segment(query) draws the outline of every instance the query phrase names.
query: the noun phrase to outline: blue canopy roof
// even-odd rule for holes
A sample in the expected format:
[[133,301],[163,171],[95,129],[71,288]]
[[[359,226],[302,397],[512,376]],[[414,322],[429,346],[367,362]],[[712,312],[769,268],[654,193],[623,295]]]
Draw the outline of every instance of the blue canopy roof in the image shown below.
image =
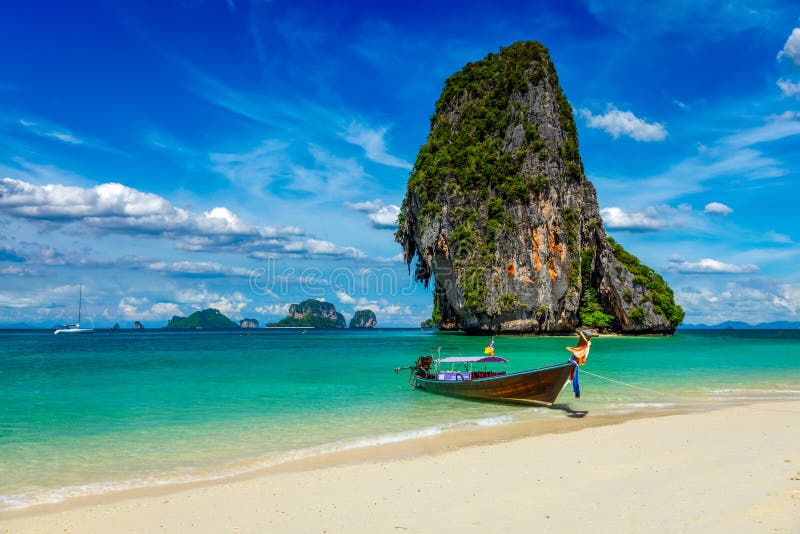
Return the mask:
[[441,363],[457,363],[461,362],[470,363],[507,363],[507,360],[503,358],[495,356],[476,356],[468,357],[459,356],[455,357],[451,357],[443,358],[438,361]]

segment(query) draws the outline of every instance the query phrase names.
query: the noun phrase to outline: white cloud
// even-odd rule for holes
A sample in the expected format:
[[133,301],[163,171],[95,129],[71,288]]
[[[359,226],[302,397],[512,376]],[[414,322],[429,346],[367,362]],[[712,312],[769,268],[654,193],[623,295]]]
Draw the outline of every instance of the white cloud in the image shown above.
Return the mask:
[[777,294],[773,296],[772,303],[786,309],[794,316],[800,308],[800,285],[783,284],[778,287]]
[[154,271],[177,274],[198,275],[212,275],[225,276],[229,275],[238,276],[250,276],[252,270],[238,267],[228,267],[216,262],[194,262],[188,261],[166,262],[160,261],[148,264],[147,268]]
[[352,211],[362,212],[367,213],[371,226],[377,229],[396,229],[400,207],[392,204],[386,205],[379,199],[355,203],[346,202],[345,207]]
[[687,323],[695,323],[716,324],[727,320],[742,321],[752,324],[778,320],[796,320],[800,305],[800,285],[779,283],[761,278],[757,279],[745,279],[720,284],[718,279],[714,277],[692,278],[692,282],[698,285],[675,287],[676,300],[687,312]]
[[155,195],[140,192],[117,183],[106,183],[89,189],[58,184],[41,186],[10,178],[3,178],[0,182],[0,205],[8,213],[22,217],[59,220],[85,218],[118,217],[143,217],[163,214],[171,208],[167,201]]
[[779,79],[777,82],[778,87],[780,88],[783,95],[787,97],[800,97],[800,82],[793,82],[789,80],[783,79]]
[[10,178],[2,178],[0,182],[0,208],[6,213],[20,218],[53,222],[62,224],[79,223],[93,229],[119,232],[134,235],[148,235],[175,239],[177,248],[193,251],[227,251],[243,253],[281,253],[338,256],[354,258],[367,257],[362,250],[312,238],[298,239],[305,232],[295,225],[278,228],[250,224],[226,207],[216,207],[208,211],[198,213],[175,207],[164,198],[154,194],[142,192],[117,183],[108,183],[88,188],[55,184],[41,186]]
[[627,212],[618,207],[601,208],[601,217],[607,229],[611,229],[641,231],[652,231],[664,229],[671,224],[662,218],[655,208],[649,208],[645,211],[633,212]]
[[274,237],[280,233],[277,229],[269,227],[256,227],[245,223],[227,208],[217,207],[208,212],[194,213],[174,206],[164,198],[154,194],[142,192],[117,183],[107,183],[88,188],[55,184],[41,186],[10,178],[3,178],[0,182],[0,205],[6,213],[23,218],[68,222],[80,220],[87,225],[108,230],[127,230],[133,233],[162,234],[180,233],[206,235],[234,235]]
[[144,298],[140,299],[133,297],[123,297],[118,304],[118,309],[124,319],[132,321],[145,321],[162,320],[166,321],[175,315],[182,316],[183,314],[178,304],[170,302],[157,302],[148,307],[148,299]]
[[222,295],[217,301],[209,302],[207,307],[216,309],[229,318],[239,320],[243,318],[240,312],[252,301],[245,297],[240,292],[236,292],[229,296]]
[[795,64],[800,65],[800,28],[794,28],[784,45],[783,49],[778,54],[778,59],[787,58],[793,61]]
[[236,153],[210,153],[209,158],[212,164],[212,170],[221,174],[237,185],[257,190],[273,181],[284,173],[289,161],[285,151],[288,146],[285,142],[274,140],[266,140],[248,152]]
[[787,111],[782,114],[767,117],[767,121],[764,125],[725,137],[720,140],[723,145],[727,145],[738,148],[750,147],[757,144],[774,141],[800,134],[800,116],[797,112]]
[[385,138],[388,128],[384,127],[376,129],[372,129],[362,124],[352,121],[348,127],[346,132],[340,134],[343,139],[362,148],[365,152],[365,156],[370,160],[385,165],[410,170],[413,166],[409,163],[388,153]]
[[393,303],[385,299],[381,298],[373,300],[365,297],[354,298],[348,294],[338,291],[336,293],[342,304],[352,305],[353,310],[371,309],[378,317],[379,322],[382,315],[396,317],[404,317],[413,314],[410,306]]
[[212,170],[226,177],[233,183],[255,196],[288,195],[295,196],[299,193],[329,200],[340,198],[352,190],[362,188],[365,184],[366,173],[363,168],[355,159],[338,157],[321,147],[311,144],[307,148],[313,164],[299,163],[289,155],[290,145],[284,141],[266,140],[251,150],[243,152],[213,153],[209,155],[212,165]]
[[25,267],[21,267],[17,265],[10,265],[6,266],[0,267],[0,275],[24,276],[33,276],[37,274],[36,272],[32,270]]
[[347,293],[343,291],[335,291],[336,295],[340,303],[347,305],[348,304],[352,304],[356,303],[356,299]]
[[383,202],[379,199],[374,199],[376,200],[359,202],[357,203],[345,202],[345,207],[350,210],[359,212],[372,213],[377,211],[383,207]]
[[181,303],[190,305],[195,308],[200,308],[205,307],[204,304],[220,298],[220,294],[210,291],[202,284],[194,287],[183,287],[175,292],[174,299]]
[[784,244],[790,244],[794,242],[791,237],[785,234],[774,231],[769,231],[764,234],[764,236],[768,242]]
[[273,316],[278,315],[284,315],[288,314],[288,311],[291,304],[286,303],[284,304],[271,304],[259,306],[255,307],[255,311],[262,314],[267,315]]
[[726,205],[718,202],[711,202],[706,205],[704,209],[705,213],[714,214],[727,215],[733,212],[733,209]]
[[18,123],[33,133],[42,137],[46,137],[53,138],[68,144],[79,145],[84,143],[84,141],[67,130],[65,129],[60,129],[51,125],[43,125],[33,121],[22,119]]
[[395,205],[388,205],[375,212],[368,215],[368,217],[373,227],[383,229],[397,229],[398,217],[400,211],[400,207]]
[[375,257],[374,260],[379,263],[405,263],[404,254],[401,252],[391,257]]
[[300,241],[292,241],[285,244],[282,248],[285,252],[302,253],[313,255],[336,256],[355,258],[365,258],[366,254],[362,251],[354,247],[345,247],[337,245],[329,241],[314,239],[308,239]]
[[587,126],[604,130],[616,139],[623,135],[638,141],[647,142],[660,141],[666,138],[667,134],[666,128],[661,123],[649,123],[637,117],[631,111],[622,111],[609,104],[606,114],[594,115],[590,110],[583,108],[578,112],[587,120]]
[[368,185],[366,181],[366,174],[363,168],[355,159],[339,157],[319,146],[311,145],[308,150],[315,164],[311,167],[293,164],[290,171],[291,181],[285,189],[312,194],[317,197],[332,200],[340,199],[354,190],[360,190]]
[[703,258],[696,262],[690,262],[677,257],[669,259],[669,270],[675,272],[686,274],[739,274],[752,273],[759,270],[758,266],[750,264],[742,265],[737,265],[725,263],[711,258]]
[[19,119],[15,123],[24,128],[27,132],[46,139],[59,141],[68,145],[77,146],[105,151],[128,157],[128,154],[99,140],[76,135],[69,129],[45,119],[38,118],[34,120],[28,119]]

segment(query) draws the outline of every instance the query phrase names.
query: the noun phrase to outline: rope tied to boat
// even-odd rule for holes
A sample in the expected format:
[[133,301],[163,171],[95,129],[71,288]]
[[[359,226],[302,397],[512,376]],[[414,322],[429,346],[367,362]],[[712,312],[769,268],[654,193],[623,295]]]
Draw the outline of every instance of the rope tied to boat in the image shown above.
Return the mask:
[[[622,385],[628,387],[642,390],[661,395],[679,398],[682,396],[675,394],[662,391],[659,391],[639,386],[621,381],[607,377],[585,370],[583,372],[591,376],[614,383]],[[577,381],[577,368],[576,366],[575,377],[575,381]],[[577,394],[576,397],[580,397]]]

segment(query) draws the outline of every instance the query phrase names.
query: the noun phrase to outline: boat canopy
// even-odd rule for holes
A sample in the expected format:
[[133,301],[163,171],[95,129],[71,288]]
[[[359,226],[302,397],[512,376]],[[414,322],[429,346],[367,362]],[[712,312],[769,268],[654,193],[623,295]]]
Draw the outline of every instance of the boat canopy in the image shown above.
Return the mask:
[[507,360],[503,358],[495,356],[476,356],[468,357],[458,356],[456,357],[449,357],[440,359],[438,363],[458,363],[462,362],[469,363],[507,363]]

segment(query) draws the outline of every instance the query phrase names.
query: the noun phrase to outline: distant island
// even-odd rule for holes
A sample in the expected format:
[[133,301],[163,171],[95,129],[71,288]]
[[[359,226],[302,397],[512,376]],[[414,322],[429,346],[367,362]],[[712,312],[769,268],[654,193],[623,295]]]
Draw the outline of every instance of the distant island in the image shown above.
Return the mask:
[[721,329],[742,330],[787,330],[800,329],[800,321],[776,321],[760,323],[753,325],[745,322],[737,321],[726,321],[715,325],[699,324],[685,324],[680,327],[681,330]]
[[349,324],[349,328],[374,328],[377,323],[377,318],[372,310],[366,309],[368,310],[362,310],[356,311]]
[[241,328],[250,329],[255,329],[259,328],[259,322],[257,319],[245,318],[240,321],[239,324]]
[[292,304],[289,308],[289,313],[287,317],[275,323],[271,323],[267,326],[274,327],[302,327],[325,328],[345,328],[346,324],[344,316],[336,310],[333,304],[313,299],[309,299],[297,304]]
[[173,316],[167,324],[166,329],[237,329],[241,327],[238,324],[228,318],[218,310],[213,308],[209,308],[201,311],[194,312],[188,317]]

